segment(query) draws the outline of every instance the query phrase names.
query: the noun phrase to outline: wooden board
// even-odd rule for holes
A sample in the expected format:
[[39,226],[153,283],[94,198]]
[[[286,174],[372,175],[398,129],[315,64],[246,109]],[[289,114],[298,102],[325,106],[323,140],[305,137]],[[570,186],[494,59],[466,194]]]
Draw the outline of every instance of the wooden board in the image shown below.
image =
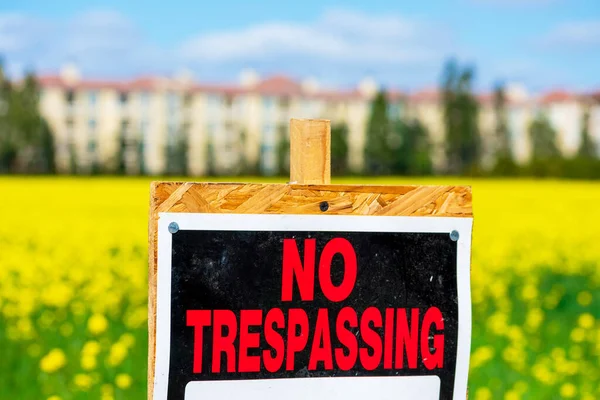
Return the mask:
[[[443,217],[472,217],[472,206],[471,189],[467,186],[394,186],[259,184],[223,183],[157,182],[151,184],[149,236],[149,306],[148,398],[152,400],[155,358],[157,250],[157,226],[160,212],[256,214],[317,214],[371,216],[420,216]],[[322,202],[327,202],[327,211],[322,210]]]

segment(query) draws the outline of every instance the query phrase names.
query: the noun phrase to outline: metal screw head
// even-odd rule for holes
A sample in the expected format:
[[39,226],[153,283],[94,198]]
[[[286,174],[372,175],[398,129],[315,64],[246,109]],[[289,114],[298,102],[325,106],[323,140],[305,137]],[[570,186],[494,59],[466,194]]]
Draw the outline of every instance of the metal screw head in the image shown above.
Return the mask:
[[322,201],[324,202],[321,202],[319,206],[321,211],[324,212],[328,210],[329,206],[328,202],[326,201]]
[[459,235],[458,231],[454,230],[450,232],[450,239],[453,241],[458,241],[459,237]]
[[175,222],[171,222],[168,227],[168,231],[172,234],[174,234],[178,232],[179,231],[179,227],[177,223]]

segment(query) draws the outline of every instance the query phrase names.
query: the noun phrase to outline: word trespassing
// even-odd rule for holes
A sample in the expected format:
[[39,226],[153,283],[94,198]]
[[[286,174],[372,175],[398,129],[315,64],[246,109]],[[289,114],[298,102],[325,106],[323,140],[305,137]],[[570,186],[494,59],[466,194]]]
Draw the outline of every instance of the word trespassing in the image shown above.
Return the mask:
[[[443,368],[444,360],[444,319],[442,313],[437,307],[421,308],[384,308],[368,307],[361,313],[348,306],[340,309],[337,315],[330,315],[330,309],[320,308],[315,322],[311,325],[306,311],[301,308],[258,310],[187,310],[186,325],[194,328],[193,363],[193,373],[200,373],[208,367],[203,364],[203,349],[205,332],[211,335],[212,347],[210,371],[215,374],[226,372],[230,373],[295,371],[295,355],[308,348],[310,352],[308,370],[349,370],[355,368],[359,362],[364,370],[385,369],[417,369],[421,363],[428,370]],[[320,257],[318,272],[319,285],[325,297],[333,303],[341,302],[351,294],[357,280],[357,266],[356,255],[351,243],[345,238],[334,238],[325,245]],[[295,239],[284,239],[281,302],[292,302],[294,279],[297,285],[301,300],[308,302],[314,300],[314,288],[316,256],[316,239],[304,239],[304,264]],[[344,278],[338,286],[333,283],[331,277],[331,265],[333,257],[339,253],[344,259]],[[226,371],[222,371],[222,357],[225,357]],[[261,351],[261,341],[269,346]]]

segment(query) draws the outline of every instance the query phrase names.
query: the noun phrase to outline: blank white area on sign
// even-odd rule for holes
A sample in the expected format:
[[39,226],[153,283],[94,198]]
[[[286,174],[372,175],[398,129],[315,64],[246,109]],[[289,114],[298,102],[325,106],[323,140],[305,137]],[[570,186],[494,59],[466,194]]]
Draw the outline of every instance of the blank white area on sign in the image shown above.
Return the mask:
[[430,376],[352,377],[306,378],[218,381],[194,381],[187,384],[185,392],[185,400],[218,399],[226,400],[231,399],[258,400],[345,400],[373,398],[379,400],[439,400],[440,392],[440,380],[436,375]]

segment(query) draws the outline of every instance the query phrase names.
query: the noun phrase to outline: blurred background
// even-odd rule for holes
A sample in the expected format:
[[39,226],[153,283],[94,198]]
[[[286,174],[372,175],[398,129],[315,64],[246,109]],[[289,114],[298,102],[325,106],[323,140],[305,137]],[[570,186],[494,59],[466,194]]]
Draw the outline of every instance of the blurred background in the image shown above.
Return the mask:
[[60,5],[35,0],[0,4],[0,352],[0,397],[30,399],[145,399],[147,328],[147,217],[150,179],[175,179],[285,182],[289,175],[289,118],[327,118],[332,122],[332,168],[334,183],[465,184],[473,185],[475,221],[472,279],[474,324],[470,379],[470,399],[600,399],[600,247],[597,243],[600,232],[600,92],[600,5],[595,0],[466,0],[415,2],[305,1],[300,3],[223,1],[203,4],[180,0],[157,6],[138,1],[62,1]]

